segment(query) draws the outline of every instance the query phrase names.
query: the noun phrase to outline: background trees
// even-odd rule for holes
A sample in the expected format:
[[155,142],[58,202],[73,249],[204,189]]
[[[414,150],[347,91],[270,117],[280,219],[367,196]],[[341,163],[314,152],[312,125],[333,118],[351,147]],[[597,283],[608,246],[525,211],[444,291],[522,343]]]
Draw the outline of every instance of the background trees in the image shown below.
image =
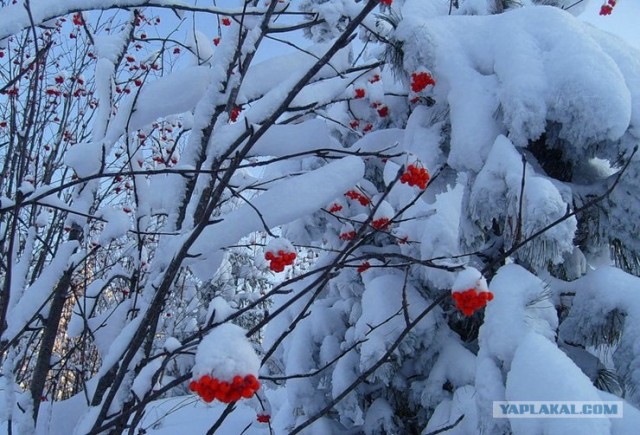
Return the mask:
[[[560,8],[490,2],[360,1],[247,2],[231,0],[215,5],[127,0],[110,1],[34,2],[4,4],[0,16],[0,187],[2,375],[3,424],[12,432],[137,433],[158,398],[185,395],[191,379],[229,405],[206,417],[211,434],[235,416],[255,431],[339,433],[352,430],[368,433],[427,433],[449,426],[459,433],[529,433],[530,426],[490,418],[492,400],[601,400],[607,390],[636,404],[637,278],[638,254],[634,233],[639,66],[635,52],[617,39],[582,24]],[[236,403],[201,379],[206,375],[224,382],[255,373],[263,385],[257,396]],[[630,407],[625,421],[601,420],[589,433],[622,433],[638,412]],[[551,422],[545,430],[566,433],[568,427]],[[256,412],[270,420],[252,423]]]

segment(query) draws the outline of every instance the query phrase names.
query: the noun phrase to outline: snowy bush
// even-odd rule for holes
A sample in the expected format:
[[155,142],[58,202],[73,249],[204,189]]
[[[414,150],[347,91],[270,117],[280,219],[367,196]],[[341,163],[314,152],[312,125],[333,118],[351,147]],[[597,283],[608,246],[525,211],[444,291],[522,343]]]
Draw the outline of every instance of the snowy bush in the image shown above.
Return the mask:
[[[640,425],[639,327],[640,252],[637,237],[640,118],[640,53],[619,40],[576,19],[584,5],[569,1],[309,0],[189,2],[128,0],[0,1],[0,428],[10,433],[66,434],[131,433],[352,433],[545,434],[590,433],[624,435]],[[493,419],[493,400],[624,400],[624,419]]]

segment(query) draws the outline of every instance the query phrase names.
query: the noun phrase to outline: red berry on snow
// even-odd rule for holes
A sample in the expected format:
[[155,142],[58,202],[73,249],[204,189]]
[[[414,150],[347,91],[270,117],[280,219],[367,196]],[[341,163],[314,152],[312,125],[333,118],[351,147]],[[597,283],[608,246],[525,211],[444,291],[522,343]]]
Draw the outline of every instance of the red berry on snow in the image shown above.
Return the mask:
[[412,79],[411,82],[411,88],[413,92],[419,92],[423,90],[430,85],[435,85],[435,81],[429,73],[425,72],[415,72],[411,74]]
[[269,423],[270,421],[270,415],[266,414],[258,414],[257,417],[257,421],[261,423]]
[[467,317],[472,316],[476,311],[485,307],[488,301],[493,300],[493,293],[486,291],[479,292],[474,288],[463,291],[455,292],[452,295],[458,309]]
[[356,236],[356,231],[348,231],[350,232],[341,233],[339,236],[340,239],[346,241],[348,241],[354,239]]
[[230,26],[231,24],[231,20],[229,18],[225,17],[226,18],[222,18],[221,22],[223,26]]
[[357,273],[361,273],[367,270],[371,267],[369,262],[368,261],[364,261],[357,269]]
[[387,217],[383,217],[372,221],[371,226],[378,230],[382,230],[389,226],[390,219],[386,218]]
[[238,117],[242,110],[241,107],[237,106],[235,106],[235,107],[231,109],[230,118],[230,119],[232,122],[236,122]]
[[359,88],[355,89],[355,98],[357,99],[361,99],[365,97],[365,90],[362,88]]
[[343,209],[343,206],[338,203],[333,203],[328,210],[330,213],[334,213],[338,212]]

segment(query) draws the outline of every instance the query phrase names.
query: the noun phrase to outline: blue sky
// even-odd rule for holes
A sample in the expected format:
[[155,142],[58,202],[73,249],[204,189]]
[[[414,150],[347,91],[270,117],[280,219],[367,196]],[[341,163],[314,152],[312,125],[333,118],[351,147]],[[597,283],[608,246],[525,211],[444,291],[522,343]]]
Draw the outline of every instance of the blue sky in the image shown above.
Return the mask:
[[618,0],[618,4],[615,7],[612,14],[608,16],[600,16],[599,13],[600,8],[604,1],[591,0],[586,9],[580,17],[581,19],[607,31],[618,35],[635,47],[640,48],[640,26],[638,23],[640,20],[640,2],[637,0]]

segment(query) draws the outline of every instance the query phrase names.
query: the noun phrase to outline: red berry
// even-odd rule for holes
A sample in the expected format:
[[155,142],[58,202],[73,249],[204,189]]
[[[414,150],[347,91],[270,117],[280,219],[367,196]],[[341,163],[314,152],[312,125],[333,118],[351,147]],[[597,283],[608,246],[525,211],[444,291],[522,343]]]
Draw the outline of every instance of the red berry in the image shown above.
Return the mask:
[[357,272],[360,273],[361,273],[369,269],[370,268],[370,264],[368,261],[365,261],[357,268]]
[[335,203],[331,205],[331,206],[328,210],[329,212],[334,213],[338,212],[343,209],[342,205],[338,204],[339,203]]
[[357,88],[356,90],[355,88],[355,98],[357,99],[361,99],[365,97],[365,90],[361,88]]
[[382,230],[388,227],[390,221],[387,217],[383,217],[372,221],[371,226],[376,229],[378,230]]
[[493,294],[490,292],[482,292],[478,293],[476,289],[472,288],[461,292],[454,292],[452,295],[457,307],[464,315],[468,317],[474,314],[474,312],[486,306],[487,302],[493,300]]
[[222,18],[221,22],[223,26],[230,26],[231,24],[231,20],[229,18],[225,17],[226,18]]
[[341,240],[348,241],[354,239],[356,236],[356,231],[348,231],[350,232],[342,233],[338,236]]
[[82,26],[83,25],[83,21],[82,14],[79,12],[74,14],[72,20],[74,25],[78,26]]
[[411,88],[413,92],[419,92],[423,90],[430,85],[435,85],[435,81],[429,73],[425,72],[415,72],[411,74],[412,79],[411,84]]
[[230,118],[230,119],[232,122],[236,122],[238,117],[242,110],[241,107],[237,106],[235,106],[235,107],[231,109]]

